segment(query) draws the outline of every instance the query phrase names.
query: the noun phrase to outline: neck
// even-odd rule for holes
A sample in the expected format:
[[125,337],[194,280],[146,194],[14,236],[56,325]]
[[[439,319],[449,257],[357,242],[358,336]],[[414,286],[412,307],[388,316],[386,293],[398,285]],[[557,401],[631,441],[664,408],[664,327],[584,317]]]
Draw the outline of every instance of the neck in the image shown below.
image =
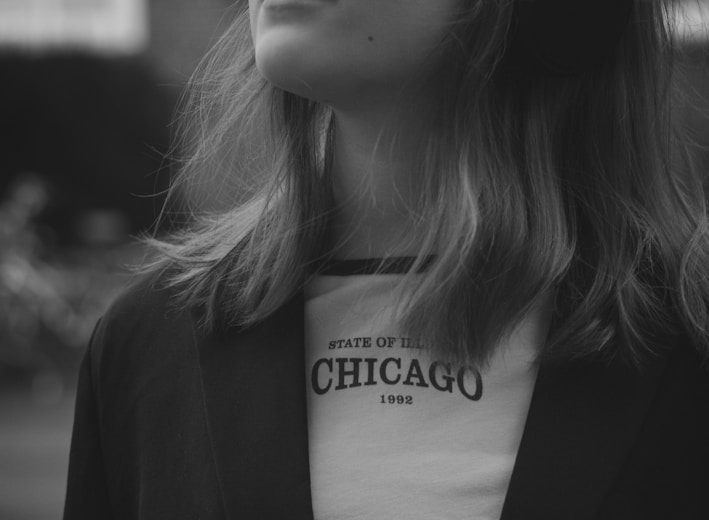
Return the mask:
[[384,110],[335,111],[335,135],[331,175],[336,208],[332,220],[332,246],[337,258],[356,258],[416,255],[415,243],[403,246],[400,238],[413,235],[414,221],[411,210],[415,204],[416,151],[423,139],[426,126],[424,116],[419,112],[390,109]]

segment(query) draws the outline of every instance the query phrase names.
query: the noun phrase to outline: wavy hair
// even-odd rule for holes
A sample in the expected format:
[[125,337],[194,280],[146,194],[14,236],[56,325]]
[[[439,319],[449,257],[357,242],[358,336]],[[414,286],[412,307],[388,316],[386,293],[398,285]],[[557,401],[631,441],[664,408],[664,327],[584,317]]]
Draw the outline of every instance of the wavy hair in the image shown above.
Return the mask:
[[[662,345],[668,334],[688,334],[698,349],[707,353],[708,233],[701,178],[688,167],[680,129],[670,116],[677,96],[672,85],[674,54],[669,2],[636,2],[630,23],[611,59],[587,71],[570,77],[520,74],[507,65],[514,0],[468,0],[446,43],[445,89],[436,106],[437,118],[421,150],[421,187],[411,211],[416,236],[421,239],[421,255],[396,291],[403,328],[447,359],[483,365],[497,346],[545,297],[553,299],[553,317],[542,359],[572,360],[600,352],[638,362]],[[169,282],[179,287],[184,304],[201,306],[205,328],[250,326],[266,318],[299,292],[331,252],[326,249],[333,196],[327,169],[334,135],[330,108],[272,87],[256,70],[246,2],[237,3],[235,21],[205,59],[193,78],[182,114],[184,161],[174,189],[189,181],[206,177],[247,179],[237,204],[222,211],[194,216],[194,225],[165,239],[151,241],[163,254],[148,269],[167,270]],[[429,253],[436,255],[423,274],[416,274]]]

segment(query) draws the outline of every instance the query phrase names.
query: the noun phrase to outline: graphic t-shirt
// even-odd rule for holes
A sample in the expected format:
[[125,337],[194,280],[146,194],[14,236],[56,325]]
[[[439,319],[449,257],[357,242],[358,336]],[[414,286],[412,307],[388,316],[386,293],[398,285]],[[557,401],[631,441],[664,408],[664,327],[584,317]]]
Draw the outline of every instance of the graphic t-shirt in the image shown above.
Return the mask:
[[452,366],[434,359],[426,348],[399,328],[392,307],[392,293],[400,274],[356,274],[343,276],[319,275],[306,289],[305,330],[311,486],[315,520],[434,519],[467,519],[490,520],[499,518],[518,449],[536,375],[532,360],[544,333],[541,320],[530,317],[499,350],[488,369],[479,372],[473,368]]

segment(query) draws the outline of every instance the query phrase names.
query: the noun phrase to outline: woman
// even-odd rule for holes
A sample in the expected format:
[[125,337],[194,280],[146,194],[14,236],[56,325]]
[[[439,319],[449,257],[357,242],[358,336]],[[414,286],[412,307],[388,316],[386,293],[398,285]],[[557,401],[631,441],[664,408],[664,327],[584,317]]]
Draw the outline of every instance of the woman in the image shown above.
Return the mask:
[[97,326],[81,370],[65,518],[405,518],[548,519],[708,518],[709,504],[704,492],[709,481],[709,380],[702,364],[707,355],[707,222],[700,177],[675,165],[681,145],[669,122],[671,59],[667,7],[658,2],[521,0],[253,0],[237,3],[238,19],[206,61],[201,81],[194,83],[188,130],[193,151],[184,166],[185,177],[248,169],[251,199],[217,216],[202,217],[194,228],[158,245],[163,253],[149,276],[118,300]]

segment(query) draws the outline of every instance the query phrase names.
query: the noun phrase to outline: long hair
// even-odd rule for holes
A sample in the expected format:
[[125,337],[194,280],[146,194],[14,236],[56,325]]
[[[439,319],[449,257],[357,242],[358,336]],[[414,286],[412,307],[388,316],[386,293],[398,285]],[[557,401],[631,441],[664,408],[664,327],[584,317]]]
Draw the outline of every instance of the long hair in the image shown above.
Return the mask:
[[[640,361],[672,334],[687,333],[702,352],[707,351],[708,249],[706,217],[701,178],[683,165],[680,132],[670,116],[674,100],[670,5],[662,2],[636,2],[630,22],[614,54],[604,63],[571,77],[520,74],[508,65],[508,50],[514,17],[514,0],[468,0],[445,42],[445,91],[438,97],[437,116],[421,150],[420,190],[410,212],[422,252],[396,291],[402,327],[444,358],[480,365],[531,311],[551,297],[554,312],[542,358],[569,360],[600,352]],[[334,126],[329,108],[278,89],[262,78],[255,66],[246,2],[239,2],[234,23],[208,55],[194,77],[183,112],[185,160],[177,183],[206,177],[224,179],[237,174],[249,182],[240,192],[247,195],[232,207],[209,215],[195,215],[194,225],[166,239],[152,241],[164,255],[149,268],[167,270],[169,282],[179,287],[184,304],[201,306],[204,327],[248,327],[266,318],[301,290],[327,256],[328,223],[334,203],[328,172]],[[430,254],[436,254],[423,273],[419,273]]]

